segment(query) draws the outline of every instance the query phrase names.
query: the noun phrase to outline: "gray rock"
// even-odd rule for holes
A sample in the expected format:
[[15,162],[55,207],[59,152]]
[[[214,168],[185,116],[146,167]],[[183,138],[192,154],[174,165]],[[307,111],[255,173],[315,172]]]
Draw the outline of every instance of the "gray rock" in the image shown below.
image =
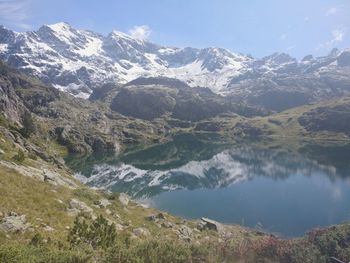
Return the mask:
[[200,230],[205,229],[213,230],[219,232],[221,232],[223,230],[223,226],[219,223],[216,221],[206,218],[202,217],[201,220],[200,224],[198,224],[202,226],[202,228],[199,227]]
[[151,221],[156,221],[157,219],[155,215],[150,215],[146,217],[146,220]]
[[72,208],[71,208],[67,209],[67,211],[68,215],[74,217],[78,215],[81,211],[78,209]]
[[14,217],[19,215],[15,212],[11,211],[12,212],[9,212],[8,216],[14,216]]
[[161,223],[161,226],[165,228],[173,228],[174,225],[170,222],[166,221],[165,221]]
[[69,204],[70,206],[70,208],[68,210],[69,215],[74,216],[78,215],[81,211],[82,212],[90,214],[93,214],[93,209],[87,205],[83,202],[79,200],[75,199],[72,199]]
[[137,228],[133,230],[133,234],[138,237],[146,237],[150,236],[150,233],[148,229],[144,228]]
[[130,200],[129,196],[128,195],[124,193],[120,193],[119,197],[119,201],[123,204],[121,205],[127,206],[129,204]]
[[191,240],[193,236],[193,232],[191,228],[185,225],[182,225],[178,230],[178,237],[183,240],[187,241],[191,241]]
[[155,221],[155,222],[159,220],[166,220],[166,218],[164,214],[162,213],[158,213],[157,215],[153,214],[154,215],[150,215],[146,217],[146,220],[151,221]]
[[111,202],[109,200],[105,199],[100,199],[102,200],[95,201],[94,204],[95,205],[101,208],[105,208],[110,205],[111,205]]
[[157,216],[158,220],[159,219],[165,220],[166,218],[164,214],[162,213],[158,213]]
[[11,212],[10,212],[8,216],[4,217],[1,221],[0,226],[0,231],[9,232],[23,232],[29,229],[31,226],[30,224],[26,222],[26,216],[24,215],[17,215],[17,213]]
[[43,226],[43,230],[49,232],[55,231],[55,229],[48,225],[44,225],[46,226]]
[[124,228],[121,224],[115,223],[115,227],[117,231],[122,231]]
[[[40,180],[44,180],[45,176],[47,178],[47,182],[54,185],[59,185],[66,186],[72,189],[76,188],[77,186],[75,182],[72,179],[65,177],[58,173],[51,171],[48,170],[46,166],[40,167],[42,168],[37,168],[28,166],[20,165],[15,164],[15,163],[2,160],[0,160],[1,165],[14,170],[23,175],[26,176]],[[46,174],[44,174],[44,169],[45,171]]]
[[104,207],[104,208],[112,204],[111,203],[109,200],[105,199],[101,199],[100,201],[99,199],[100,205],[100,206]]

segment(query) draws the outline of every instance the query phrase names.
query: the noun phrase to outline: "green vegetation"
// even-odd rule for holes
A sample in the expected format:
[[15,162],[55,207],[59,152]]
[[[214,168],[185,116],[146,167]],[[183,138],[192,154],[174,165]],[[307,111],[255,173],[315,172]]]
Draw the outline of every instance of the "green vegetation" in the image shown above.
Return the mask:
[[55,244],[49,244],[40,246],[28,245],[23,245],[12,242],[10,243],[0,245],[0,262],[13,263],[85,263],[90,262],[91,256],[87,255],[84,251],[78,250],[63,249],[59,249]]
[[13,160],[15,160],[17,162],[22,163],[25,159],[25,155],[23,151],[24,150],[19,149],[16,155],[14,157],[13,155]]
[[[268,263],[272,262],[289,263],[331,263],[330,255],[346,262],[350,255],[349,243],[350,239],[350,225],[333,226],[327,229],[314,230],[308,233],[304,238],[293,240],[282,240],[272,236],[267,236],[259,239],[247,237],[238,244],[229,242],[219,243],[210,242],[199,244],[190,244],[167,238],[150,238],[143,240],[132,240],[126,235],[116,235],[115,230],[111,235],[104,232],[109,226],[105,218],[101,216],[90,223],[78,223],[80,219],[76,219],[72,230],[68,235],[69,244],[52,239],[46,240],[39,234],[34,234],[30,242],[26,244],[7,242],[0,245],[0,262],[14,262],[18,263],[25,262],[96,262],[113,263],[126,262],[165,263],[172,262],[177,263],[198,262],[259,262]],[[97,235],[93,236],[85,231],[92,227]]]
[[23,136],[27,138],[29,138],[31,134],[32,134],[35,132],[36,128],[34,122],[34,121],[30,112],[26,111],[25,112],[22,118],[22,123],[23,127],[20,131]]
[[68,238],[69,243],[73,246],[76,246],[81,244],[85,244],[95,249],[99,248],[106,249],[110,247],[115,243],[116,239],[116,229],[114,223],[110,224],[109,225],[108,221],[101,215],[95,219],[90,225],[84,220],[81,221],[79,217],[75,219],[73,227],[69,233]]

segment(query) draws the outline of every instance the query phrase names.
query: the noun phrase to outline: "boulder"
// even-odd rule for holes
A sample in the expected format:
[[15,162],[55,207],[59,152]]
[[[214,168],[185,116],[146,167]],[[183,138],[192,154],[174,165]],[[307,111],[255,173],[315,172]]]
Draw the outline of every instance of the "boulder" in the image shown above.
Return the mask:
[[133,230],[133,234],[138,237],[146,237],[150,236],[150,233],[148,229],[144,228],[137,228]]
[[166,220],[166,218],[164,214],[163,213],[159,213],[155,215],[155,214],[150,215],[146,217],[146,220],[151,221],[152,221]]
[[24,215],[18,215],[17,213],[11,212],[9,215],[3,218],[0,223],[0,231],[3,231],[7,233],[10,232],[23,232],[29,229],[31,226],[30,224],[26,222],[26,216]]
[[146,217],[146,220],[151,221],[156,221],[157,220],[156,215],[150,215]]
[[213,230],[219,232],[221,232],[223,230],[223,226],[219,223],[216,221],[206,218],[202,217],[201,220],[201,221],[198,226],[199,226],[200,230],[206,229]]
[[130,201],[130,199],[128,195],[124,193],[120,193],[119,197],[119,201],[123,204],[121,205],[127,206]]
[[44,223],[42,223],[41,226],[42,226],[44,231],[49,232],[51,232],[55,230],[55,229],[48,225]]
[[72,199],[69,204],[70,206],[69,210],[68,208],[68,213],[73,216],[75,216],[82,212],[86,213],[91,214],[93,213],[93,209],[87,205],[83,202],[79,200],[75,199]]
[[93,203],[101,208],[105,208],[110,205],[111,205],[111,202],[107,199],[102,199],[97,201],[95,203]]
[[167,221],[165,221],[161,223],[161,227],[168,228],[173,228],[174,226],[171,222]]
[[115,223],[115,227],[117,231],[122,231],[124,228],[121,224]]

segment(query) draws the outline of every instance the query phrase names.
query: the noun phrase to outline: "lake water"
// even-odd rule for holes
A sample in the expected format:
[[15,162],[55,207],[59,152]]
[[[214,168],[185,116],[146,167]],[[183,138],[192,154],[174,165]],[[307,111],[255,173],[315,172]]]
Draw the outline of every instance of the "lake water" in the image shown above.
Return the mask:
[[232,223],[261,229],[287,237],[301,236],[304,232],[313,228],[350,221],[350,145],[336,146],[328,143],[306,143],[275,145],[268,143],[250,143],[230,144],[216,137],[185,135],[179,135],[171,142],[140,150],[131,151],[117,158],[107,158],[98,160],[91,158],[86,160],[68,159],[69,163],[77,172],[77,176],[88,185],[126,193],[144,203],[179,216],[192,219],[206,217],[225,223]]

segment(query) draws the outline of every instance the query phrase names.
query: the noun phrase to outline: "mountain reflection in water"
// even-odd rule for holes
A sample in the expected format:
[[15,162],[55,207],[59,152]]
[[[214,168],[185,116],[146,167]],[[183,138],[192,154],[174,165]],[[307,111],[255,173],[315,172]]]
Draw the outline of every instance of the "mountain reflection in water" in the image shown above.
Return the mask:
[[246,144],[232,145],[226,143],[218,138],[202,138],[191,135],[182,135],[174,138],[172,142],[128,153],[123,156],[100,163],[88,162],[82,167],[77,169],[77,177],[88,185],[118,192],[123,192],[152,206],[189,218],[205,216],[227,223],[241,223],[249,226],[262,225],[267,230],[277,232],[287,236],[300,235],[309,228],[337,223],[350,219],[350,146],[326,146],[315,144],[304,144],[296,150],[288,150],[287,146],[261,147]]

